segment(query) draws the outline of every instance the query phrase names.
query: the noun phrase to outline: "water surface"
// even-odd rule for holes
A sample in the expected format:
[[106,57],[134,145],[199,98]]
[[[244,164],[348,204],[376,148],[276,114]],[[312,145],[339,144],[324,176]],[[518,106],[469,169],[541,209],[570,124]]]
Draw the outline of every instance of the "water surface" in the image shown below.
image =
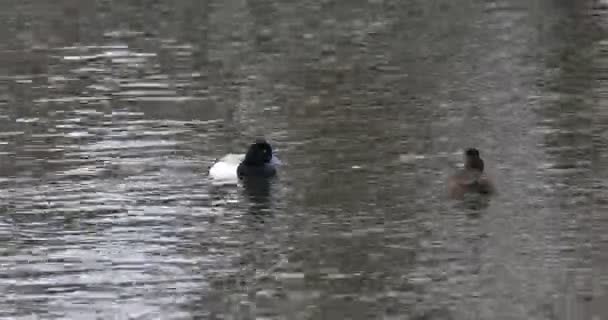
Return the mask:
[[[606,70],[608,4],[600,1],[507,0],[232,1],[186,0],[172,3],[137,1],[6,1],[0,7],[0,293],[0,317],[6,319],[603,319],[608,317],[608,219],[608,196]],[[250,186],[215,186],[206,173],[215,160],[229,153],[240,153],[258,135],[271,140],[284,163],[279,178],[269,184]],[[463,147],[478,146],[501,193],[489,202],[453,202],[446,199],[445,180],[457,167]]]

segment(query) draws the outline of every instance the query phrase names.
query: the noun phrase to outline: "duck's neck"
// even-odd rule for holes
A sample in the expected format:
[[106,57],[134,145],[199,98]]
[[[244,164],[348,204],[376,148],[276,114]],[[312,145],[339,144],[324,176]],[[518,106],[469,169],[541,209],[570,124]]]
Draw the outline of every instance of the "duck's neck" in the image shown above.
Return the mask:
[[470,170],[472,170],[479,171],[481,174],[484,170],[484,163],[482,159],[480,158],[468,158],[465,164],[465,169]]

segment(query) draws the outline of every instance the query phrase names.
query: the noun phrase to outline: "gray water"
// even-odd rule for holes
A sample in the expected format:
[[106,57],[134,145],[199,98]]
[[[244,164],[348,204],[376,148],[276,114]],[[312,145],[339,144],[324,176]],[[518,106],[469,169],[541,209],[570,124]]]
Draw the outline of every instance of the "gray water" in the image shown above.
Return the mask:
[[[75,1],[2,0],[0,8],[0,319],[608,319],[608,115],[607,102],[608,2],[587,0],[347,0],[292,0]],[[263,186],[214,186],[208,178],[208,168],[226,153],[242,153],[255,136],[271,140],[284,164],[277,179]],[[488,202],[448,200],[444,181],[458,166],[463,148],[479,147],[500,193]]]

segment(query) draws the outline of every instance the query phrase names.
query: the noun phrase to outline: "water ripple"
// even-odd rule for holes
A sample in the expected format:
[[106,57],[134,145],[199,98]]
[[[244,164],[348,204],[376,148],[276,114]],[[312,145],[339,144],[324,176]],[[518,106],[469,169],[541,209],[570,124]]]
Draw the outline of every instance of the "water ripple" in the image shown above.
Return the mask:
[[[0,48],[0,244],[0,318],[13,319],[347,319],[600,319],[606,283],[601,271],[605,265],[607,192],[605,84],[606,74],[605,5],[597,1],[446,1],[326,1],[291,3],[271,0],[234,2],[180,1],[174,3],[125,1],[61,1],[57,3],[6,1],[0,11],[5,33]],[[287,164],[269,184],[214,185],[206,176],[214,161],[228,154],[241,154],[254,136],[269,139]],[[445,178],[460,167],[463,147],[479,146],[489,174],[498,184],[500,193],[489,201],[450,202],[445,196]]]

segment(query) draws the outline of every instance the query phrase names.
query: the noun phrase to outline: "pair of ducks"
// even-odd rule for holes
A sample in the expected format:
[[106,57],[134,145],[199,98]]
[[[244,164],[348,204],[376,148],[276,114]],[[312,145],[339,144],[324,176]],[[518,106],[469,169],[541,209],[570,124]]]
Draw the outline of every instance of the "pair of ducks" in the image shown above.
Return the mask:
[[[474,148],[470,148],[464,151],[464,168],[449,178],[448,183],[448,191],[451,198],[459,199],[463,198],[466,194],[475,194],[490,195],[496,192],[495,188],[490,180],[484,173],[484,163],[478,150]],[[276,168],[273,162],[273,155],[272,148],[269,143],[264,140],[256,140],[249,148],[244,158],[237,168],[237,175],[239,179],[251,177],[263,177],[268,178],[276,175]]]

